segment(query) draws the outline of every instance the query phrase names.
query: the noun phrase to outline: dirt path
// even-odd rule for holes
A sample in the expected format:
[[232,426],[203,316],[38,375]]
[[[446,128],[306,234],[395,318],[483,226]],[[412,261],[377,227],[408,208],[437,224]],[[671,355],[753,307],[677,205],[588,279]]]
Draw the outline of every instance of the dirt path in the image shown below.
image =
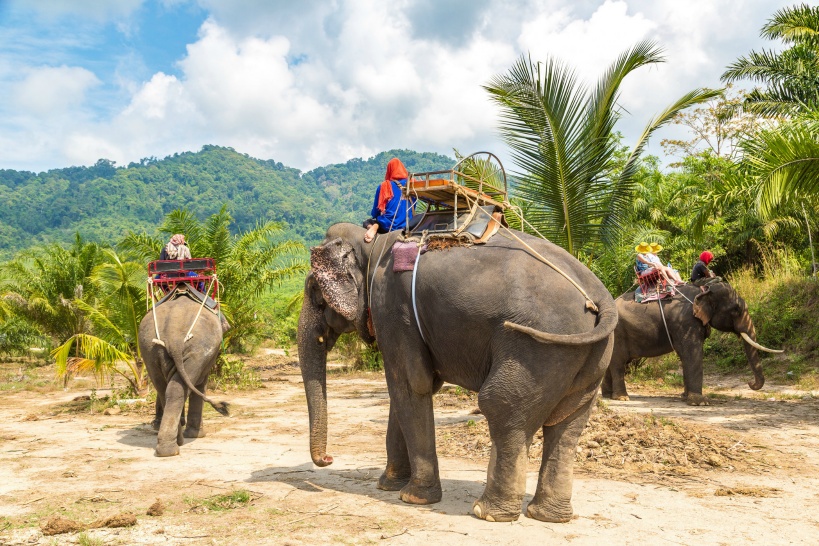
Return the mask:
[[[82,390],[49,393],[0,391],[0,544],[76,544],[77,532],[44,537],[40,527],[57,514],[83,525],[127,511],[137,516],[133,527],[92,529],[86,535],[105,544],[416,544],[420,543],[509,544],[541,542],[581,544],[619,543],[624,544],[801,544],[815,542],[819,527],[819,457],[819,402],[816,398],[776,400],[725,397],[709,407],[689,407],[669,396],[632,389],[633,401],[610,403],[614,412],[641,412],[744,436],[768,457],[764,468],[745,472],[718,469],[685,475],[652,472],[604,474],[580,466],[576,475],[573,501],[576,518],[568,524],[546,524],[522,517],[516,522],[503,524],[480,521],[471,515],[471,503],[482,492],[486,460],[443,456],[440,462],[444,501],[426,508],[400,503],[396,493],[379,491],[374,485],[385,464],[384,434],[389,406],[383,376],[331,374],[328,380],[330,432],[329,449],[336,463],[324,469],[314,468],[309,460],[303,387],[296,368],[268,369],[264,389],[215,396],[232,400],[235,415],[225,419],[210,411],[205,416],[208,437],[187,441],[178,457],[162,459],[153,456],[156,437],[148,425],[152,416],[148,408],[128,409],[117,415],[65,412]],[[440,428],[470,426],[481,417],[470,413],[475,404],[468,398],[436,404],[436,419]],[[248,496],[220,511],[233,491],[246,491]],[[537,475],[533,466],[527,481],[527,503],[534,490]],[[162,516],[145,515],[158,498],[165,508]],[[741,494],[716,496],[718,488]],[[749,389],[737,389],[736,395],[750,395]]]

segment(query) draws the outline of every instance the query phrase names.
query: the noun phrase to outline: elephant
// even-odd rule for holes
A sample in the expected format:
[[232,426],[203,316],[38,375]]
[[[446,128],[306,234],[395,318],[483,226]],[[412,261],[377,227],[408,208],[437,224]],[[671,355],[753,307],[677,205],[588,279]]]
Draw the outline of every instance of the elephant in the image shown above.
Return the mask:
[[748,383],[752,390],[762,389],[765,380],[757,351],[782,352],[764,347],[756,342],[756,333],[746,303],[727,282],[715,282],[702,287],[690,284],[675,287],[678,294],[671,299],[661,300],[662,307],[655,301],[648,303],[636,303],[634,292],[626,292],[616,300],[619,319],[615,332],[615,343],[602,388],[603,396],[618,400],[628,400],[624,377],[628,363],[638,358],[659,356],[675,351],[682,362],[684,385],[683,399],[690,405],[708,405],[707,399],[702,395],[703,377],[703,344],[710,334],[712,327],[720,331],[735,333],[744,340],[744,349],[755,380]]
[[[402,502],[427,505],[441,501],[442,491],[436,452],[432,397],[446,381],[478,393],[478,406],[487,420],[492,446],[485,490],[473,505],[473,514],[487,521],[514,521],[520,516],[524,494],[528,449],[537,430],[543,430],[544,448],[536,493],[527,507],[527,516],[543,521],[566,522],[573,516],[571,501],[574,458],[578,439],[586,424],[609,358],[617,314],[613,298],[594,274],[562,248],[544,239],[506,229],[481,246],[428,251],[417,259],[414,271],[394,271],[393,244],[401,238],[401,232],[383,233],[367,244],[362,227],[341,223],[330,226],[321,245],[311,248],[311,270],[305,279],[304,298],[298,325],[299,360],[308,404],[310,452],[314,465],[324,468],[334,460],[327,452],[327,414],[326,357],[341,333],[356,332],[365,342],[376,342],[382,354],[390,405],[386,436],[386,467],[376,484],[379,489],[398,492]],[[551,267],[536,260],[535,254],[551,262]]]
[[[149,312],[140,323],[138,337],[139,347],[149,376],[157,392],[156,415],[153,425],[158,431],[156,455],[162,457],[178,455],[184,438],[200,438],[205,436],[202,420],[203,401],[209,402],[221,415],[229,415],[228,403],[224,402],[215,403],[204,394],[209,374],[219,355],[223,334],[223,324],[218,315],[208,310],[201,310],[201,304],[190,297],[181,296],[156,306],[153,312]],[[184,407],[190,393],[186,420],[184,416]],[[193,324],[190,337],[186,340],[186,334]]]

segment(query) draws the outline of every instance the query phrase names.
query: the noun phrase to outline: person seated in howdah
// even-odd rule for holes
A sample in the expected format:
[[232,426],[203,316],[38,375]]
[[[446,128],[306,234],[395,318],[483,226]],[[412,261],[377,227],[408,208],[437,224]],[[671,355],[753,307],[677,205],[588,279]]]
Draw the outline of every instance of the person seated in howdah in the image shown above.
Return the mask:
[[386,233],[392,231],[401,230],[405,228],[408,220],[412,218],[416,201],[414,198],[409,200],[403,198],[402,191],[407,183],[408,173],[402,162],[397,158],[393,158],[387,163],[386,173],[383,181],[376,190],[371,215],[372,217],[364,222],[363,226],[367,231],[364,236],[365,242],[371,242],[377,233]]

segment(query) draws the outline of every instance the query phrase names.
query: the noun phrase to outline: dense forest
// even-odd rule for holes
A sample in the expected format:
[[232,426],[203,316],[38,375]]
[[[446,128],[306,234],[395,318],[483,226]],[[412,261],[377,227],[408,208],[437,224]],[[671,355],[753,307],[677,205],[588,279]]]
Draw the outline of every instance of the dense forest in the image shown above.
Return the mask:
[[271,160],[256,159],[228,148],[208,145],[198,152],[178,153],[163,159],[149,158],[118,168],[109,160],[101,159],[93,166],[56,169],[37,174],[23,171],[0,170],[0,245],[0,257],[9,258],[15,251],[38,244],[72,241],[77,232],[90,241],[117,243],[127,230],[154,232],[171,210],[185,208],[201,218],[217,213],[224,204],[234,219],[232,230],[250,230],[260,222],[273,221],[280,223],[290,235],[307,242],[315,242],[321,238],[328,224],[335,221],[360,221],[369,213],[374,188],[381,181],[387,161],[394,156],[401,158],[409,170],[417,172],[451,167],[455,160],[438,154],[399,150],[386,151],[366,160],[354,159],[342,164],[325,166],[304,173]]

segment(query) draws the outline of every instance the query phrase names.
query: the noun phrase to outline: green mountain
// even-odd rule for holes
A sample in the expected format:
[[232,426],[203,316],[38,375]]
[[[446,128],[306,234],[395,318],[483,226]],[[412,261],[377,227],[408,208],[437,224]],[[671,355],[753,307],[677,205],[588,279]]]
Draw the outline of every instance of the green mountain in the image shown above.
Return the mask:
[[455,160],[438,154],[399,150],[385,151],[367,160],[353,159],[345,163],[321,167],[304,173],[271,160],[260,160],[228,148],[208,145],[198,152],[186,152],[161,159],[149,158],[118,168],[110,161],[101,159],[92,167],[72,167],[39,173],[0,169],[0,257],[7,258],[16,251],[36,244],[71,241],[77,231],[87,240],[117,243],[128,230],[154,232],[166,214],[174,209],[186,207],[201,218],[214,214],[226,202],[238,230],[249,229],[261,221],[274,220],[285,225],[290,235],[311,243],[321,239],[327,226],[336,221],[362,222],[369,215],[376,186],[382,181],[387,161],[398,156],[412,173],[450,168]]

